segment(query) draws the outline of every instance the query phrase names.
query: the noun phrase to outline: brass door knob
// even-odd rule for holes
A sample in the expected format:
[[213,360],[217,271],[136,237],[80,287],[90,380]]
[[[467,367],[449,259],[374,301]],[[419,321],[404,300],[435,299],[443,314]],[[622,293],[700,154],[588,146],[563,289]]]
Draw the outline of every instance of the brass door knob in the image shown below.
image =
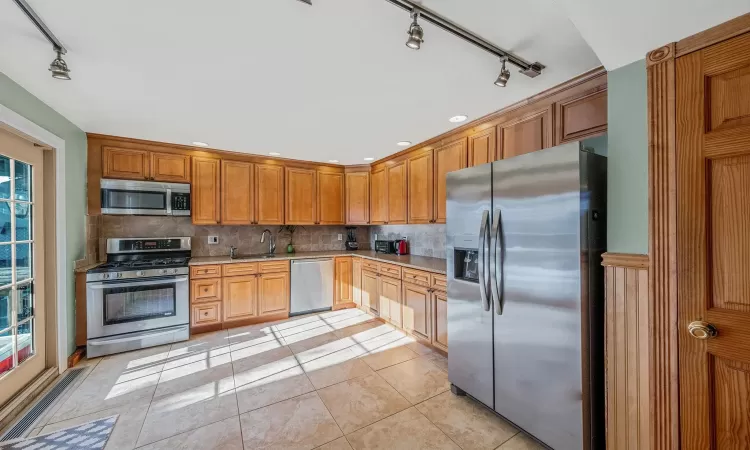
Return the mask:
[[694,321],[688,325],[688,331],[693,337],[697,339],[706,340],[715,337],[718,333],[717,329],[709,323],[702,321]]

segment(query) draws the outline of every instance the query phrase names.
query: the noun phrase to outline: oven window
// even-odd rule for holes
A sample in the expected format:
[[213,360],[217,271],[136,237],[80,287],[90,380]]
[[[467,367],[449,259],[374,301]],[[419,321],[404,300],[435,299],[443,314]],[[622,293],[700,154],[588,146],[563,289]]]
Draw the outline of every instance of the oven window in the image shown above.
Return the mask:
[[106,208],[129,209],[167,210],[167,196],[166,192],[150,191],[133,191],[110,189],[104,189],[102,192],[102,207]]
[[104,288],[104,304],[103,313],[104,325],[109,325],[175,316],[176,312],[176,283],[165,283],[145,286]]

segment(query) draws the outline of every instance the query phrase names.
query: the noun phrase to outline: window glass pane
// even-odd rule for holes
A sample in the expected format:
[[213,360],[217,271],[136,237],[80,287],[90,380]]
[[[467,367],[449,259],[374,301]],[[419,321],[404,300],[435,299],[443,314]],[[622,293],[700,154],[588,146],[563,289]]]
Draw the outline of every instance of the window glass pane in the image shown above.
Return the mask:
[[0,286],[10,284],[12,280],[11,276],[12,264],[12,247],[11,243],[6,245],[0,245]]
[[18,326],[17,344],[18,362],[19,366],[26,359],[34,354],[34,347],[33,327],[34,319],[32,319]]
[[11,326],[11,313],[12,315],[11,306],[10,295],[11,291],[10,289],[5,289],[0,291],[0,330],[7,328]]
[[33,315],[33,307],[32,284],[26,284],[17,287],[17,321],[20,322],[28,318]]
[[0,155],[0,199],[10,199],[10,160],[5,156]]
[[12,239],[11,232],[11,203],[7,202],[0,202],[0,242],[8,242]]
[[25,163],[18,161],[14,161],[15,165],[15,199],[23,201],[31,201],[31,166]]
[[0,376],[13,368],[13,336],[11,330],[6,330],[0,333]]
[[28,203],[16,203],[15,205],[16,225],[16,241],[32,240],[32,222],[31,217],[32,209],[32,205]]
[[31,278],[32,261],[31,260],[31,248],[32,244],[28,243],[23,244],[16,244],[16,269],[16,282],[20,282]]

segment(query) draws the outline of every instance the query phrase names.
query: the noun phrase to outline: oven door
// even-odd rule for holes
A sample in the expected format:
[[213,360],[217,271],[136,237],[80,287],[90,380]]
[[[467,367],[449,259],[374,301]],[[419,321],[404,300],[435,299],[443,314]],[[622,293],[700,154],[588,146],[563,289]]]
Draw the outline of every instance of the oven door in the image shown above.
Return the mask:
[[87,283],[87,338],[90,339],[180,325],[189,324],[189,289],[187,276],[171,276],[139,280],[107,281]]

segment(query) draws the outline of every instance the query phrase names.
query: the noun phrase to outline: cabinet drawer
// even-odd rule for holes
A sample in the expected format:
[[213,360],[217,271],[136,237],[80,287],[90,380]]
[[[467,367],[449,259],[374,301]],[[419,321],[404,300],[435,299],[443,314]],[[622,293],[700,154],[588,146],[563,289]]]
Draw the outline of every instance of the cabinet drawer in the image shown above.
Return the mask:
[[205,279],[191,280],[191,303],[198,303],[216,301],[221,301],[221,278],[215,278],[213,279]]
[[199,266],[191,266],[190,271],[190,277],[193,279],[212,278],[221,276],[221,265],[201,265]]
[[226,277],[231,276],[250,275],[258,273],[258,263],[253,262],[251,263],[236,263],[226,264],[222,265],[222,276]]
[[378,270],[378,263],[374,261],[367,259],[362,258],[362,265],[363,269],[368,269],[377,272]]
[[431,278],[430,287],[436,290],[443,291],[447,291],[447,280],[445,275],[436,274],[432,273]]
[[384,275],[390,276],[396,278],[401,278],[401,266],[390,264],[380,263],[379,268],[380,273]]
[[290,268],[290,263],[286,260],[282,261],[263,262],[259,263],[259,273],[263,274],[270,273],[289,272]]
[[203,303],[192,306],[192,315],[191,326],[199,326],[220,323],[221,311],[221,302],[214,302],[212,303]]
[[431,286],[430,285],[430,273],[418,270],[411,269],[407,268],[402,268],[402,280],[411,283],[427,287]]

